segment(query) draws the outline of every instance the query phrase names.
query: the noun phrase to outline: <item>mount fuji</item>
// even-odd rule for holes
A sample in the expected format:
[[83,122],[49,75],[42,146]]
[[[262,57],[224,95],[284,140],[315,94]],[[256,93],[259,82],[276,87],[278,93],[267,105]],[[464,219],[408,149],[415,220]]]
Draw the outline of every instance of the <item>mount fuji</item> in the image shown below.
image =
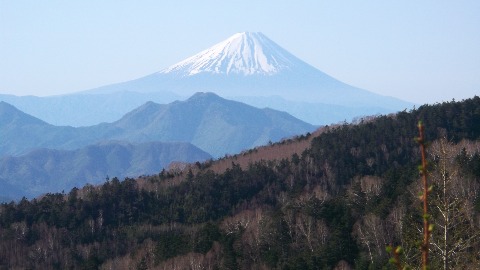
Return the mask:
[[272,75],[287,70],[294,70],[298,67],[301,67],[304,63],[277,45],[261,33],[251,33],[245,32],[236,34],[224,41],[158,73],[165,74],[171,73],[181,77],[191,76],[202,73],[234,75]]
[[[239,101],[261,108],[265,107],[285,111],[302,120],[317,125],[334,123],[360,116],[389,113],[412,107],[413,104],[395,98],[380,95],[343,83],[299,59],[261,33],[243,32],[235,35],[199,53],[160,71],[134,80],[105,86],[68,95],[35,99],[35,102],[26,102],[23,98],[9,96],[3,99],[22,110],[50,123],[61,125],[81,126],[113,121],[147,101],[167,103],[177,99],[185,99],[197,92],[213,92],[223,97]],[[80,108],[79,110],[72,109],[72,104]],[[74,123],[72,119],[82,119]]]
[[238,33],[223,41],[197,54],[158,72],[132,81],[101,87],[87,92],[90,93],[112,93],[121,90],[145,92],[155,92],[161,90],[167,90],[183,96],[189,96],[197,92],[214,92],[222,96],[231,97],[265,97],[278,96],[289,101],[314,102],[346,106],[359,106],[375,107],[381,104],[387,108],[392,108],[404,109],[407,103],[397,99],[380,95],[348,85],[330,76],[301,60],[290,53],[261,33],[242,32]]

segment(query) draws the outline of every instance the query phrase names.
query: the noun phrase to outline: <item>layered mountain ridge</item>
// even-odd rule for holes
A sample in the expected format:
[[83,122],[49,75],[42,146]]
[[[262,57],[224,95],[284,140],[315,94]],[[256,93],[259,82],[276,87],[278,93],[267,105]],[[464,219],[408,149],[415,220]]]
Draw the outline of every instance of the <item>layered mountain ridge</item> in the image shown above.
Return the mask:
[[313,131],[315,127],[299,120],[285,113],[269,109],[260,109],[238,102],[224,99],[212,93],[197,93],[185,101],[178,101],[167,104],[158,104],[150,101],[130,112],[117,121],[84,127],[55,126],[27,114],[5,102],[0,102],[0,194],[0,200],[25,196],[36,196],[46,192],[56,192],[83,185],[102,183],[108,175],[122,178],[128,176],[133,177],[145,174],[154,174],[169,166],[171,162],[188,162],[203,161],[209,158],[238,153],[245,150],[296,135]]
[[71,150],[104,141],[117,140],[136,142],[149,142],[153,141],[168,142],[187,142],[191,143],[215,157],[238,152],[284,138],[312,131],[315,127],[285,113],[268,109],[260,109],[238,102],[224,99],[212,93],[197,93],[185,101],[178,101],[167,104],[159,104],[152,102],[148,102],[125,115],[117,121],[85,127],[54,126],[24,113],[4,102],[0,104],[0,122],[0,134],[3,138],[0,142],[0,155],[18,155],[25,154],[36,148],[49,148]]
[[120,178],[156,174],[173,162],[190,162],[203,161],[212,157],[208,154],[189,143],[172,143],[151,142],[136,144],[118,141],[111,141],[90,145],[73,150],[38,149],[21,156],[8,156],[0,158],[0,198],[8,198],[12,199],[24,196],[31,198],[49,192],[59,192],[88,184],[101,184],[110,176]]

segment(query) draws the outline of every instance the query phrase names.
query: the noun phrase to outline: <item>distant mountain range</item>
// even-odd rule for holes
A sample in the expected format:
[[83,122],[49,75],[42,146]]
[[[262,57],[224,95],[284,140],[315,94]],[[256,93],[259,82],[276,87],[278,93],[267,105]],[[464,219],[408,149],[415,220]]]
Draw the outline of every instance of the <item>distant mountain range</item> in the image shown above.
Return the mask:
[[[382,96],[346,84],[328,75],[299,59],[262,34],[245,32],[236,34],[226,40],[163,70],[134,80],[105,86],[72,94],[47,97],[0,95],[0,121],[0,157],[4,158],[0,172],[0,181],[6,197],[24,192],[30,194],[66,187],[70,184],[85,183],[111,176],[122,176],[137,173],[142,174],[157,171],[168,164],[167,160],[184,161],[188,158],[204,159],[208,155],[214,158],[236,153],[285,138],[310,132],[316,129],[314,125],[335,123],[359,116],[388,113],[409,108],[414,105],[391,97]],[[158,167],[152,168],[136,159],[144,155],[146,160],[154,160]],[[155,160],[155,152],[168,151],[169,158]],[[183,149],[187,146],[189,154],[175,153],[167,147]],[[145,153],[145,143],[154,144],[150,146],[153,152]],[[181,147],[173,143],[183,143]]]
[[104,123],[87,127],[80,127],[54,126],[20,111],[11,105],[0,101],[0,135],[2,139],[0,143],[0,156],[25,154],[36,148],[47,148],[71,150],[104,141],[117,140],[133,142],[148,142],[152,141],[171,142],[187,142],[191,143],[215,157],[238,152],[274,141],[315,130],[314,126],[297,119],[283,112],[267,109],[260,109],[238,102],[224,99],[212,93],[197,93],[185,101],[178,101],[165,105],[148,102],[127,114],[119,120],[111,123]]
[[6,102],[0,102],[0,166],[0,198],[17,198],[21,196],[37,196],[42,193],[66,190],[89,183],[101,183],[107,175],[121,177],[157,173],[174,161],[185,162],[203,161],[207,159],[235,153],[272,142],[313,131],[316,127],[295,118],[287,113],[268,109],[260,109],[238,102],[224,99],[212,93],[197,93],[185,101],[178,101],[168,104],[146,103],[114,122],[85,127],[54,126],[21,111]]
[[389,113],[413,107],[413,104],[395,98],[383,96],[348,85],[322,72],[294,56],[261,33],[237,33],[226,40],[163,70],[135,80],[105,86],[69,95],[46,97],[30,97],[0,96],[1,100],[7,101],[21,109],[46,121],[58,125],[84,126],[113,121],[134,108],[148,101],[166,103],[178,99],[184,99],[197,92],[214,92],[224,97],[248,103],[259,108],[269,107],[275,109],[285,111],[302,120],[314,124],[328,124],[351,119],[357,116]]
[[163,104],[186,98],[166,91],[153,93],[144,93],[124,91],[107,94],[83,94],[61,95],[44,97],[30,96],[0,95],[0,101],[4,101],[27,113],[54,125],[61,126],[73,126],[75,127],[95,125],[104,122],[113,122],[119,119],[125,114],[149,101]]
[[174,161],[190,162],[203,161],[212,158],[209,154],[188,143],[167,143],[153,142],[138,144],[134,144],[122,142],[108,142],[87,146],[83,148],[69,151],[65,150],[37,149],[25,155],[16,157],[10,156],[0,158],[0,199],[17,199],[23,196],[32,198],[48,192],[57,192],[68,191],[74,187],[81,187],[87,184],[102,184],[107,177],[137,177],[141,175],[150,175],[158,173]]

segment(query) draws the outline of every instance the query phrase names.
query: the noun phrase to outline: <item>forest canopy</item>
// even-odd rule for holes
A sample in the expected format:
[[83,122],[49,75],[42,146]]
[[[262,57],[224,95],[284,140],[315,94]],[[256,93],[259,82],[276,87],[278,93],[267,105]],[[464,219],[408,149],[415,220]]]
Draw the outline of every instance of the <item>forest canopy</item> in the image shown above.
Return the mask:
[[[403,246],[405,263],[414,267],[419,265],[418,243],[422,219],[420,210],[418,165],[420,161],[418,146],[413,139],[417,134],[416,123],[421,119],[426,127],[426,137],[430,144],[428,149],[429,171],[434,187],[432,194],[432,220],[436,225],[430,244],[432,269],[480,268],[480,150],[480,97],[462,101],[423,106],[411,111],[361,120],[356,123],[326,127],[302,153],[287,157],[259,160],[242,167],[231,158],[231,165],[223,171],[214,170],[212,162],[194,164],[181,171],[163,171],[156,175],[133,179],[111,179],[101,186],[88,186],[73,189],[67,193],[46,194],[36,199],[5,203],[0,206],[0,264],[3,268],[50,269],[174,269],[334,269],[381,269],[391,267],[385,247],[391,244]],[[303,137],[297,139],[299,144],[305,142]]]

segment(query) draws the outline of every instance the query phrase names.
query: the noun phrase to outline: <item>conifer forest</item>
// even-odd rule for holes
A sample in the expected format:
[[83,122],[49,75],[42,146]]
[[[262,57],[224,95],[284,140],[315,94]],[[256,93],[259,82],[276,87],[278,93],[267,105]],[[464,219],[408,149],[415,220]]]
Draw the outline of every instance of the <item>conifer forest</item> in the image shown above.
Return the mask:
[[321,127],[317,132],[283,140],[260,149],[252,149],[239,154],[164,170],[154,175],[122,179],[113,178],[98,186],[89,185],[58,193],[50,193],[34,199],[25,199],[0,205],[0,269],[397,269],[386,246],[401,246],[400,262],[412,269],[420,269],[423,222],[421,198],[420,149],[414,139],[418,134],[417,124],[420,119],[425,127],[428,178],[432,186],[429,195],[429,223],[433,224],[429,241],[429,269],[480,269],[480,96],[469,99],[421,106],[410,111],[359,119],[354,122]]

